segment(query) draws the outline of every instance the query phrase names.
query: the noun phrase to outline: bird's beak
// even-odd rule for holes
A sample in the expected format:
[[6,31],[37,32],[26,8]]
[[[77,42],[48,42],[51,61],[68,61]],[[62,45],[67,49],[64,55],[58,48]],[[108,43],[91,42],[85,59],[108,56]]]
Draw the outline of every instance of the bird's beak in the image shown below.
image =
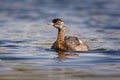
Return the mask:
[[47,24],[53,26],[55,24],[51,23],[49,23]]

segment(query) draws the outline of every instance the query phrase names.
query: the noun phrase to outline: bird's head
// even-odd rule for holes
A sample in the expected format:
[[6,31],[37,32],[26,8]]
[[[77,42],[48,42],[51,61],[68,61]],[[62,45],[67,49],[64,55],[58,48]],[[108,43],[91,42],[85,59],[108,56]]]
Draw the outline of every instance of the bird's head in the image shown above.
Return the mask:
[[59,18],[56,18],[51,21],[53,22],[48,25],[51,25],[58,29],[64,29],[65,25],[64,27],[64,21],[63,20]]

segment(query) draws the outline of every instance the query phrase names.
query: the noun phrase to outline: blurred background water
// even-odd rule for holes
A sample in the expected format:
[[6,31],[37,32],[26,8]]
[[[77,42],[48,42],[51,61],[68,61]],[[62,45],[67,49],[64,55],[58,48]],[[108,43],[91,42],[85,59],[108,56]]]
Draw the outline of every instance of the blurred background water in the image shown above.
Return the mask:
[[[104,80],[102,79],[109,80],[119,80],[120,78],[120,21],[120,0],[0,0],[0,80],[57,80]],[[59,57],[58,53],[50,49],[51,45],[56,39],[57,34],[57,30],[47,24],[54,18],[58,18],[58,17],[63,19],[67,26],[67,30],[66,35],[72,35],[77,36],[89,45],[91,51],[83,52],[73,52],[78,55],[68,56],[64,58],[57,58]],[[65,54],[71,54],[71,52],[65,52]]]

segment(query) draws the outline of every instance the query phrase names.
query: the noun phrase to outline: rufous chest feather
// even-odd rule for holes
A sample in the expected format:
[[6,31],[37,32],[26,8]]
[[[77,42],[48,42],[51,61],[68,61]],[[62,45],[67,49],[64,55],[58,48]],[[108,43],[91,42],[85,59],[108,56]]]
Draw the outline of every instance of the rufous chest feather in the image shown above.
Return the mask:
[[60,30],[58,31],[57,42],[56,47],[60,49],[62,49],[64,46],[64,30]]

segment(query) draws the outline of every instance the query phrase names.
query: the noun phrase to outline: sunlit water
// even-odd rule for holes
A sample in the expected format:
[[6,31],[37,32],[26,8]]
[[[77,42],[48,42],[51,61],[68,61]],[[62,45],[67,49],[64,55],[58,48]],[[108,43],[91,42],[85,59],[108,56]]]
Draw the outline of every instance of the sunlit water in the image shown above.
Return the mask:
[[[120,78],[120,0],[0,0],[0,80],[119,80]],[[54,18],[58,17],[63,18],[67,26],[67,30],[66,35],[72,35],[77,36],[89,45],[91,51],[83,52],[66,52],[62,57],[56,52],[50,49],[51,45],[56,39],[57,34],[57,30],[47,24]]]

